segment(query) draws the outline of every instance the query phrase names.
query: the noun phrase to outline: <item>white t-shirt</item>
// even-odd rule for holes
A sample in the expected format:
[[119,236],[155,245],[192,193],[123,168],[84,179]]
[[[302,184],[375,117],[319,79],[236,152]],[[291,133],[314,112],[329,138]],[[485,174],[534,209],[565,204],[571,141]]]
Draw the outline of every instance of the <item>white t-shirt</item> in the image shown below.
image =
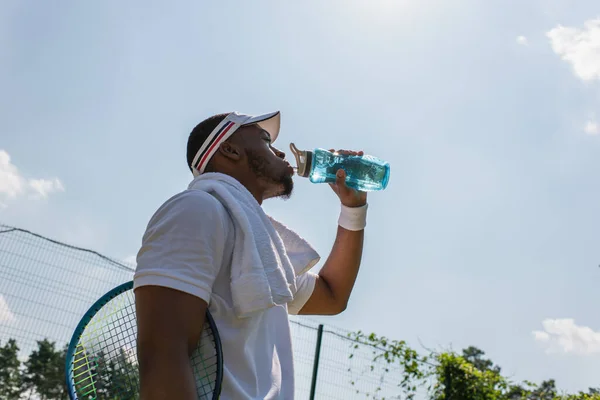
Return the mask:
[[273,307],[249,318],[240,319],[235,316],[230,285],[230,273],[235,231],[233,223],[227,211],[219,201],[208,193],[196,190],[186,190],[170,198],[158,209],[149,222],[137,258],[137,268],[134,277],[134,289],[146,285],[158,285],[176,289],[199,297],[207,302],[218,329],[223,349],[224,371],[221,400],[270,399],[294,399],[294,370],[292,346],[288,314],[297,314],[311,295],[316,281],[316,275],[310,271],[297,277],[297,292],[293,301],[286,305]]

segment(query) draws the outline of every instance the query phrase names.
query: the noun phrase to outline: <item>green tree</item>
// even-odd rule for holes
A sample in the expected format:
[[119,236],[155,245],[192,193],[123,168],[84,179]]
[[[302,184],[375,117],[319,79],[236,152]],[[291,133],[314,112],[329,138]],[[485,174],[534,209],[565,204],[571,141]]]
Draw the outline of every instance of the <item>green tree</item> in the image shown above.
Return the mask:
[[556,399],[557,395],[556,387],[554,379],[550,379],[542,382],[531,394],[532,398],[539,400],[552,400]]
[[499,374],[501,372],[501,368],[499,366],[495,366],[491,360],[482,357],[486,354],[478,348],[473,346],[469,346],[468,348],[462,350],[462,357],[480,371],[484,372],[487,371],[491,371],[495,372]]
[[61,400],[67,397],[67,391],[64,372],[66,355],[66,348],[57,351],[55,343],[45,339],[37,342],[38,346],[37,350],[33,350],[25,364],[25,383],[29,389],[34,389],[42,400]]
[[528,390],[524,388],[520,385],[511,385],[508,390],[506,394],[506,399],[509,400],[521,400],[526,399],[527,393],[528,395]]
[[491,400],[500,399],[507,386],[506,382],[496,370],[487,368],[480,369],[468,361],[464,357],[451,353],[442,353],[437,358],[437,364],[434,370],[434,374],[437,379],[438,384],[436,389],[432,394],[431,398],[435,400]]
[[134,400],[138,398],[139,387],[138,372],[137,367],[129,361],[127,354],[124,349],[120,349],[118,356],[109,362],[108,368],[109,386],[109,392],[111,396],[124,400]]
[[24,388],[21,371],[21,363],[18,357],[19,349],[15,339],[10,339],[4,346],[0,347],[0,399],[11,400],[18,400],[23,392]]
[[[377,371],[375,364],[383,359],[387,365],[395,364],[401,372],[398,376],[391,377],[403,390],[404,398],[413,398],[417,387],[427,388],[428,399],[433,400],[600,400],[599,389],[590,388],[587,393],[581,392],[574,394],[559,394],[554,379],[547,380],[538,385],[530,382],[513,383],[501,375],[501,368],[488,359],[484,358],[485,352],[475,347],[471,346],[463,350],[461,355],[451,351],[442,353],[430,352],[425,356],[419,354],[403,341],[395,341],[372,334],[368,335],[358,332],[349,335],[353,341],[353,352],[360,346],[370,346],[375,356],[369,371]],[[378,387],[374,393],[365,393],[367,397],[377,398],[382,387]],[[384,373],[390,372],[391,368],[386,367]]]
[[81,347],[78,352],[78,357],[75,363],[74,372],[77,376],[75,388],[79,398],[92,398],[98,400],[110,400],[114,399],[125,400],[135,400],[139,398],[138,394],[139,390],[138,371],[137,367],[128,359],[127,354],[123,349],[118,350],[116,349],[109,351],[108,356],[105,352],[101,351],[94,356]]

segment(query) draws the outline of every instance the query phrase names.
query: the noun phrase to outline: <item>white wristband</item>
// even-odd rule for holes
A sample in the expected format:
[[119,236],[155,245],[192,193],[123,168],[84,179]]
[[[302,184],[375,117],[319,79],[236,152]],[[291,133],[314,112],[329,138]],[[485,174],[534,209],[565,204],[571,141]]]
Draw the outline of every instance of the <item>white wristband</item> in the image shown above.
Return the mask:
[[358,231],[363,230],[366,226],[366,219],[368,204],[360,207],[347,207],[341,204],[341,209],[338,221],[338,225],[345,229],[352,231]]

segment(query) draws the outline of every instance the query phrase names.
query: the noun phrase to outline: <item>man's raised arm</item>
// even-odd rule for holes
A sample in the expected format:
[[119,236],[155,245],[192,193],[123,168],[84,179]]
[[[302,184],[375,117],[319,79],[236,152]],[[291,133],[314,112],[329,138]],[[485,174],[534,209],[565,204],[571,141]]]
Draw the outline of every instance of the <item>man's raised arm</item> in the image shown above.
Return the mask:
[[[336,183],[330,185],[341,201],[343,210],[334,245],[326,262],[316,278],[314,289],[309,299],[300,311],[300,314],[317,315],[334,315],[343,312],[348,304],[359,270],[363,251],[364,233],[364,228],[366,224],[367,194],[348,187],[345,183],[346,173],[342,170],[338,170]],[[362,152],[356,152],[342,151],[346,153],[362,155]]]

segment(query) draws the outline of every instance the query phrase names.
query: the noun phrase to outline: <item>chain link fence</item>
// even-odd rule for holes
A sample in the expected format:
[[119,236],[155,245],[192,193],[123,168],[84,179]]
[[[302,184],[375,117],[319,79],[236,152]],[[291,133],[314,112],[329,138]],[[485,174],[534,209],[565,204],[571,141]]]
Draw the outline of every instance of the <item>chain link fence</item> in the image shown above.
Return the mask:
[[[0,224],[0,348],[13,338],[19,346],[19,359],[24,363],[30,354],[38,348],[38,341],[45,339],[55,343],[57,349],[64,348],[79,320],[93,302],[109,290],[121,283],[132,279],[135,266],[100,254],[92,250],[75,247],[25,230]],[[338,399],[342,400],[373,397],[390,399],[399,398],[398,378],[394,381],[388,379],[400,376],[394,373],[397,369],[381,360],[373,364],[373,359],[379,350],[367,345],[361,345],[356,348],[357,343],[348,337],[349,332],[330,326],[322,326],[307,318],[292,316],[291,323],[296,371],[296,399]]]

